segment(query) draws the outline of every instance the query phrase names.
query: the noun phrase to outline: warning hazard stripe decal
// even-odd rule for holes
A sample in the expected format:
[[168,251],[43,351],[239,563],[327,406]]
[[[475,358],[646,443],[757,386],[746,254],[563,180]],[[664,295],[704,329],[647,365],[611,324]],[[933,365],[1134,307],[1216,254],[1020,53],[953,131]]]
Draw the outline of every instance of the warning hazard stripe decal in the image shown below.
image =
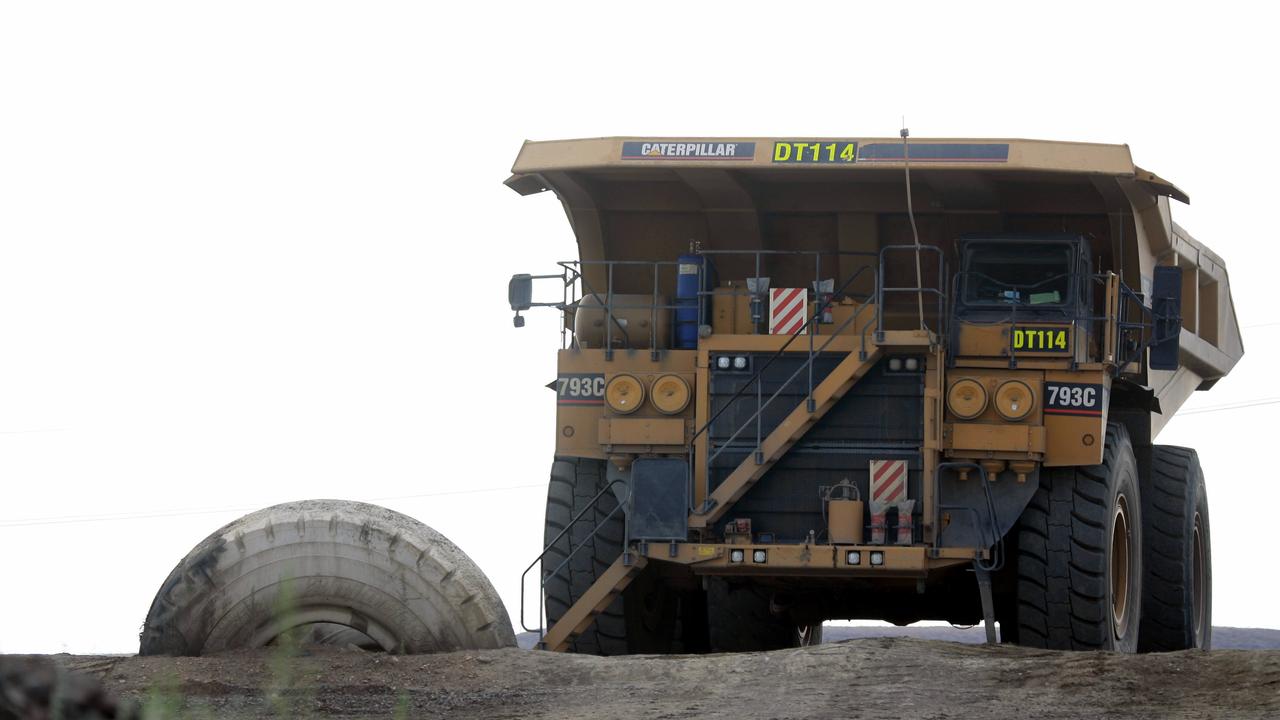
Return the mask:
[[891,503],[906,499],[907,483],[907,460],[872,460],[870,464],[870,491],[871,501],[877,503]]
[[805,323],[805,309],[807,305],[807,290],[803,288],[776,288],[770,290],[770,334],[793,334],[802,329]]

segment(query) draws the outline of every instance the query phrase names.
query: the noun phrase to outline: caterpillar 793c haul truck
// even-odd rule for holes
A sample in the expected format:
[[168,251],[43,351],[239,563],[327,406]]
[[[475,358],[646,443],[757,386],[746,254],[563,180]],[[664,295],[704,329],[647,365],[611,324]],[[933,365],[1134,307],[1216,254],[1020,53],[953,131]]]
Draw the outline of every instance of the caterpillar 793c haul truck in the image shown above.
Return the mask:
[[523,196],[550,190],[560,197],[580,253],[550,274],[513,276],[508,296],[516,317],[535,306],[551,306],[564,316],[557,376],[555,442],[542,555],[530,567],[546,602],[546,649],[599,653],[770,649],[814,642],[828,618],[985,622],[989,639],[1045,648],[1159,650],[1210,646],[1211,606],[1210,526],[1204,481],[1195,450],[1153,443],[1163,425],[1194,391],[1210,389],[1244,353],[1222,259],[1171,221],[1170,199],[1188,202],[1177,186],[1134,164],[1127,146],[1020,140],[892,139],[744,138],[612,138],[525,143],[506,184]]

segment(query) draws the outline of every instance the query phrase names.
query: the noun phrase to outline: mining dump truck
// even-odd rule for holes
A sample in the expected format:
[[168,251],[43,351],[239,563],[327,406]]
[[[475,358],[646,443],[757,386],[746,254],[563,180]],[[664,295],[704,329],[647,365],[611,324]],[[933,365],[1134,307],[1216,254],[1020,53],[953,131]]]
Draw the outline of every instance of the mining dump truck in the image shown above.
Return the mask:
[[539,610],[520,609],[526,629],[546,629],[542,648],[592,653],[763,650],[819,642],[824,620],[984,622],[990,640],[1045,648],[1138,651],[1210,647],[1211,623],[1210,525],[1204,478],[1194,449],[1154,444],[1160,429],[1194,391],[1210,389],[1244,353],[1223,260],[1171,220],[1170,199],[1189,202],[1179,187],[1134,164],[1127,146],[1026,140],[914,139],[900,138],[610,138],[524,143],[506,184],[521,195],[555,192],[577,237],[578,257],[510,280],[509,301],[518,327],[532,308],[550,307],[564,319],[555,395],[555,450],[546,509],[544,550],[525,573]]

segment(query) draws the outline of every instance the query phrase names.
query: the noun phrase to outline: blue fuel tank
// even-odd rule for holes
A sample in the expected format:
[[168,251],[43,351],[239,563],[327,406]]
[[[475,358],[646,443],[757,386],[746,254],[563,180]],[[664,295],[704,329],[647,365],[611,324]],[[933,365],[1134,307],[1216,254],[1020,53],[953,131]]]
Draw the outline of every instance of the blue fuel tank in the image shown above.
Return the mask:
[[710,288],[710,265],[702,255],[681,255],[678,259],[678,271],[676,283],[675,336],[674,346],[678,349],[695,349],[697,346],[700,309],[705,309],[709,297],[698,294]]

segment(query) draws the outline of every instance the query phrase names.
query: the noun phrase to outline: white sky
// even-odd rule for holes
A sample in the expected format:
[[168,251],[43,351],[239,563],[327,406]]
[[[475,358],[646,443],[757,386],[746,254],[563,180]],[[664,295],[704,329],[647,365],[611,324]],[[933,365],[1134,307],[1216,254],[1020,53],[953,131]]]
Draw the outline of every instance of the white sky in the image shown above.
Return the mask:
[[[308,496],[371,500],[416,517],[454,539],[487,572],[516,618],[519,573],[540,549],[545,483],[551,461],[555,327],[552,312],[533,313],[525,330],[512,330],[504,286],[512,272],[544,272],[576,253],[570,230],[553,195],[521,198],[502,185],[522,140],[607,135],[895,135],[904,114],[914,136],[1007,136],[1130,143],[1136,162],[1181,185],[1194,199],[1174,217],[1227,260],[1249,353],[1233,375],[1191,402],[1195,407],[1280,397],[1274,357],[1280,347],[1271,169],[1276,167],[1273,18],[1241,15],[1225,3],[1169,4],[884,4],[892,13],[805,3],[584,3],[569,11],[551,4],[258,2],[6,3],[0,6],[0,652],[130,652],[158,583],[210,531],[251,509]],[[1268,448],[1275,447],[1275,405],[1178,417],[1160,440],[1198,447],[1208,476],[1213,513],[1216,625],[1279,627],[1267,562],[1280,494]]]

